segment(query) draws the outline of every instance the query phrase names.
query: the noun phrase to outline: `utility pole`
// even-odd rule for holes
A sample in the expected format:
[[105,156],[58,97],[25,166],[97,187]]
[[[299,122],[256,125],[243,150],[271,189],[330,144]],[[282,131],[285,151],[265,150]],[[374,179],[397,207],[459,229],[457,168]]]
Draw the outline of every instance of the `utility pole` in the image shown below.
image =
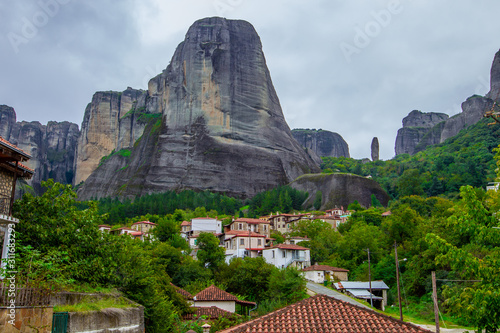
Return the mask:
[[370,299],[370,303],[373,308],[372,288],[371,273],[370,253],[370,250],[371,249],[367,248],[368,257],[369,271],[369,285]]
[[432,283],[433,293],[434,311],[435,317],[436,333],[440,333],[439,322],[439,312],[437,299],[437,295],[436,280],[435,271],[433,271],[431,272],[432,276]]
[[400,284],[399,275],[399,264],[397,250],[397,245],[396,241],[394,242],[395,252],[396,272],[397,284],[398,302],[399,308],[400,320],[403,321],[402,307],[401,300]]

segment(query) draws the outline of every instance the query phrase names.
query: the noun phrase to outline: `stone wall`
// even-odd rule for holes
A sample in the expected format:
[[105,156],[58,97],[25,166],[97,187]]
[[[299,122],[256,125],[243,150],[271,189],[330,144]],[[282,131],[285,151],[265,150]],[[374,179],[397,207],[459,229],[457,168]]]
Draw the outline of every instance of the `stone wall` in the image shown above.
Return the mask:
[[91,332],[94,333],[144,333],[144,312],[142,307],[138,308],[130,308],[122,309],[110,308],[99,311],[87,312],[69,312],[68,327],[67,333]]
[[53,307],[17,307],[15,310],[15,317],[14,319],[10,317],[10,309],[3,307],[0,310],[0,332],[5,333],[30,333],[34,332],[43,333],[50,333],[52,329]]
[[12,191],[13,178],[14,174],[13,173],[3,169],[0,169],[0,214],[9,215],[9,208]]

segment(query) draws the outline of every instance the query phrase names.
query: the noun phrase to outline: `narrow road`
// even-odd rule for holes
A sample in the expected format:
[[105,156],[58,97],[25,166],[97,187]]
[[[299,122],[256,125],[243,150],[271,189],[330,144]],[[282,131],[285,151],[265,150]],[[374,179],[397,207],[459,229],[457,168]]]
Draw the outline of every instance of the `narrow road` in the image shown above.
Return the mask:
[[[344,301],[348,302],[355,305],[360,306],[367,309],[370,309],[370,307],[347,296],[339,292],[326,287],[320,284],[315,283],[311,282],[307,282],[306,287],[311,292],[318,294],[322,294]],[[443,333],[458,333],[467,332],[467,329],[449,329],[440,327],[440,331]],[[431,332],[435,332],[435,325],[428,325],[414,324],[421,327],[422,327],[431,331]]]
[[343,301],[348,302],[354,305],[360,306],[367,309],[370,309],[370,307],[347,296],[346,295],[339,292],[326,287],[320,284],[315,283],[311,282],[307,282],[306,287],[308,289],[313,292],[317,294],[323,294]]

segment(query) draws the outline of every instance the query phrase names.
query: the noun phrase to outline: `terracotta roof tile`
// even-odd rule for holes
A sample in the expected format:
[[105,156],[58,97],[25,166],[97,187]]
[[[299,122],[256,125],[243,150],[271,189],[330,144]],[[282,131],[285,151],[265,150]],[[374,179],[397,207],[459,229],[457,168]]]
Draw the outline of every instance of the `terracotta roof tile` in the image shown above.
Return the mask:
[[181,226],[188,226],[192,225],[192,222],[187,221],[183,221],[181,224]]
[[265,220],[261,219],[244,218],[240,218],[238,219],[233,221],[232,223],[239,222],[241,222],[253,224],[257,224],[261,223],[266,224],[270,224],[270,221]]
[[5,146],[10,149],[22,155],[28,159],[32,158],[30,157],[32,156],[15,145],[5,139],[1,136],[0,137],[0,144]]
[[156,225],[158,224],[148,221],[139,221],[141,222],[136,222],[132,224],[134,225],[143,224]]
[[214,285],[211,285],[211,286],[203,290],[194,296],[194,300],[197,301],[238,301],[237,297],[231,294],[226,292],[219,288]]
[[170,283],[175,289],[177,293],[178,293],[184,297],[185,299],[189,300],[193,300],[193,298],[192,294],[191,294],[185,290],[179,287],[174,285],[175,284]]
[[215,306],[210,306],[212,307],[195,307],[195,312],[182,315],[182,319],[185,320],[191,320],[196,319],[202,316],[206,316],[208,321],[209,320],[217,319],[220,317],[231,317],[233,316],[240,317],[240,315],[222,309]]
[[[224,233],[227,235],[245,237],[249,237],[249,233],[248,231],[238,230],[230,230]],[[255,233],[256,232],[251,232],[250,235],[250,237],[267,237],[263,234]]]
[[349,270],[341,268],[334,267],[326,265],[313,265],[303,269],[303,271],[328,271],[345,272],[349,272]]
[[319,294],[314,296],[270,313],[266,315],[250,321],[219,332],[228,333],[253,332],[370,332],[397,332],[408,333],[431,332],[415,325],[398,320],[391,317],[332,298],[324,295]]
[[274,246],[269,249],[277,248],[287,250],[309,250],[309,248],[307,248],[293,244],[278,244]]

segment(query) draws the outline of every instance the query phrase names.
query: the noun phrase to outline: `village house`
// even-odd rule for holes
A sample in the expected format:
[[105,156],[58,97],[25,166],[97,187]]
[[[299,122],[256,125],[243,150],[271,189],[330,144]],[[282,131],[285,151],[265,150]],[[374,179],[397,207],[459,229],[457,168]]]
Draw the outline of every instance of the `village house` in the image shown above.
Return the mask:
[[373,301],[373,305],[383,311],[387,305],[387,290],[390,288],[382,281],[371,281],[371,289],[372,293],[370,293],[370,282],[358,281],[344,281],[344,280],[333,284],[336,289],[353,297],[367,301],[369,303]]
[[320,216],[316,216],[314,219],[320,220],[327,223],[335,230],[337,230],[338,226],[343,223],[345,223],[346,219],[344,219],[339,216],[333,216],[324,215]]
[[298,244],[301,242],[306,241],[310,241],[310,239],[306,237],[294,236],[288,236],[287,239],[285,239],[284,243],[287,244]]
[[253,232],[233,230],[229,230],[224,233],[221,237],[223,237],[223,242],[226,253],[226,262],[228,263],[232,258],[255,257],[261,256],[266,244],[266,237],[265,235]]
[[111,229],[111,226],[107,225],[100,225],[99,226],[98,225],[99,231],[104,232],[105,232],[109,233]]
[[16,146],[12,144],[0,136],[0,239],[2,242],[1,269],[5,268],[6,263],[5,261],[8,257],[9,246],[15,239],[10,237],[15,229],[15,225],[19,223],[19,219],[12,217],[12,210],[15,194],[17,179],[30,179],[35,171],[20,163],[30,160],[31,156]]
[[214,285],[211,286],[203,290],[197,294],[193,298],[194,306],[208,308],[214,306],[220,309],[234,313],[236,312],[236,305],[246,308],[251,307],[255,307],[256,303],[247,301],[237,300],[239,299],[235,296],[222,290]]
[[240,218],[235,220],[228,225],[224,227],[225,231],[249,231],[257,233],[264,235],[268,238],[270,237],[270,222],[265,220],[260,219],[244,218]]
[[307,214],[278,214],[276,215],[269,216],[269,220],[272,230],[275,230],[283,234],[287,234],[291,231],[293,224],[310,215]]
[[322,283],[325,281],[329,281],[333,280],[340,281],[348,281],[348,274],[349,270],[341,268],[334,267],[326,265],[320,265],[316,264],[303,269],[305,279],[317,283]]
[[136,222],[132,224],[131,228],[137,231],[140,231],[147,234],[148,233],[157,226],[157,224],[149,221],[139,221],[141,222]]
[[262,255],[267,263],[269,263],[279,268],[285,268],[290,266],[302,269],[310,266],[310,249],[301,246],[290,244],[280,244],[267,248],[262,251]]
[[234,313],[220,308],[216,306],[202,307],[201,306],[195,307],[194,304],[194,296],[185,290],[181,288],[176,286],[171,283],[171,285],[175,288],[176,292],[182,296],[186,301],[186,302],[192,306],[192,312],[183,314],[182,319],[186,321],[189,320],[198,320],[199,318],[203,318],[203,321],[214,320],[223,317],[229,318],[238,315]]
[[205,217],[197,217],[199,218],[194,218],[190,221],[183,221],[181,224],[181,236],[186,239],[192,249],[197,249],[197,241],[198,237],[202,232],[206,232],[211,233],[217,236],[220,236],[222,229],[222,222],[215,218]]
[[391,332],[410,333],[429,333],[429,331],[413,324],[404,322],[386,315],[320,294],[313,296],[262,316],[244,323],[243,323],[218,332],[223,333],[272,332],[370,332],[387,333]]

